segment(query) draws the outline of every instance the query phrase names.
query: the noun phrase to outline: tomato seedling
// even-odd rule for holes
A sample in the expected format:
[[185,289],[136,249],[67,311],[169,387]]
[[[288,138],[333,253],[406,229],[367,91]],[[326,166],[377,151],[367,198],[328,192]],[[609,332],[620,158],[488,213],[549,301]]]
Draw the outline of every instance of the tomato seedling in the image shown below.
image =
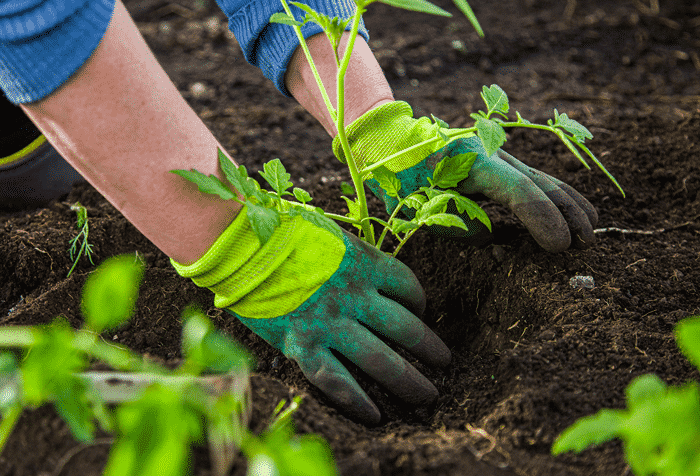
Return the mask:
[[[352,187],[345,186],[344,193],[351,188],[356,198],[343,197],[349,209],[345,216],[325,212],[320,208],[307,205],[311,198],[307,192],[298,188],[288,191],[293,186],[279,158],[264,164],[263,177],[275,192],[263,191],[258,182],[250,178],[244,166],[234,167],[220,150],[219,161],[229,184],[225,184],[213,175],[207,176],[195,170],[175,170],[171,171],[197,184],[200,191],[237,201],[248,206],[247,213],[254,231],[262,243],[266,242],[280,222],[279,214],[299,215],[335,233],[335,228],[329,224],[328,218],[349,223],[359,229],[359,237],[380,250],[388,231],[399,240],[394,256],[414,233],[424,225],[438,225],[468,229],[462,218],[446,213],[448,202],[453,201],[458,211],[479,220],[491,231],[491,224],[485,212],[473,201],[448,189],[467,178],[477,154],[471,153],[445,157],[436,167],[429,187],[423,187],[399,201],[388,221],[369,216],[364,184],[367,179],[375,179],[389,197],[398,198],[401,185],[395,174],[385,167],[386,163],[420,147],[438,142],[442,148],[453,140],[477,134],[490,158],[506,141],[505,127],[520,127],[547,130],[557,135],[586,168],[591,169],[580,151],[592,159],[623,193],[621,186],[583,143],[593,135],[583,125],[556,110],[554,119],[545,124],[535,124],[525,119],[516,111],[516,121],[508,121],[509,105],[508,95],[497,85],[484,86],[481,95],[487,109],[471,115],[475,122],[474,127],[451,129],[447,123],[433,116],[435,136],[382,159],[360,170],[350,148],[346,135],[344,115],[344,80],[362,15],[368,5],[377,1],[401,8],[445,16],[452,15],[426,0],[355,0],[357,8],[353,16],[347,19],[331,18],[314,10],[310,6],[297,2],[290,2],[305,12],[304,20],[295,19],[286,0],[281,0],[285,13],[274,13],[269,21],[292,26],[295,31],[329,112],[335,123],[352,180]],[[301,31],[306,22],[316,23],[323,29],[333,49],[337,68],[337,110],[331,103]],[[454,1],[470,20],[479,33],[483,34],[469,5],[463,0]],[[338,51],[342,34],[349,23],[351,29],[346,49],[341,58]],[[409,220],[398,218],[397,214],[404,206],[415,209],[415,216]],[[384,228],[376,240],[372,221]],[[300,203],[289,202],[281,197],[293,195]],[[232,192],[230,185],[243,195],[242,199]]]
[[[227,475],[238,449],[252,460],[251,469],[264,457],[270,474],[289,475],[293,474],[330,476],[337,474],[332,455],[326,443],[315,435],[296,436],[289,417],[298,406],[298,401],[279,416],[262,435],[254,435],[247,427],[250,409],[249,378],[251,359],[240,346],[218,331],[203,313],[188,307],[183,314],[182,364],[174,370],[150,361],[122,346],[103,340],[99,334],[125,323],[133,314],[144,265],[130,255],[108,259],[89,276],[83,291],[82,310],[85,320],[82,329],[74,330],[65,319],[58,318],[46,326],[0,326],[0,350],[0,364],[0,451],[5,444],[23,409],[52,403],[77,440],[88,444],[93,441],[97,426],[116,435],[104,474],[111,476],[182,476],[188,473],[192,444],[208,441],[215,476]],[[87,371],[93,359],[101,361],[116,371],[106,372]]]
[[[668,386],[656,375],[648,374],[635,378],[626,389],[627,409],[604,409],[593,415],[579,419],[556,439],[552,447],[552,454],[556,455],[570,451],[578,453],[591,446],[617,438],[623,440],[626,459],[635,476],[679,476],[700,474],[700,385],[695,381],[682,386]],[[700,370],[700,316],[694,316],[680,321],[675,330],[677,343],[682,353]]]
[[76,212],[77,226],[79,232],[74,238],[70,240],[69,256],[73,264],[66,277],[70,277],[78,262],[84,252],[94,267],[94,263],[92,257],[92,246],[88,241],[89,227],[88,222],[87,209],[78,202],[77,202],[70,206],[70,209]]

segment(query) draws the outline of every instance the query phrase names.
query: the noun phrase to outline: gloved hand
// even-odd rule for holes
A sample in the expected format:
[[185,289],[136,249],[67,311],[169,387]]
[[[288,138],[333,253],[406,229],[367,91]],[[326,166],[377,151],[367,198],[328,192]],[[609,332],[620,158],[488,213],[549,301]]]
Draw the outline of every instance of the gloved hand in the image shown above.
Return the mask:
[[378,335],[401,345],[426,364],[442,367],[449,364],[451,357],[448,347],[418,318],[425,309],[425,293],[413,273],[402,263],[370,246],[335,226],[336,234],[321,228],[299,217],[282,216],[282,223],[263,247],[254,234],[244,208],[204,256],[191,265],[172,264],[183,277],[191,277],[198,286],[207,287],[215,293],[215,306],[225,309],[257,334],[298,364],[306,377],[349,415],[366,423],[377,424],[381,416],[378,409],[332,351],[344,356],[398,397],[411,404],[418,406],[430,404],[438,397],[437,390],[426,378],[382,341]]
[[[589,246],[595,239],[593,231],[598,219],[596,210],[583,196],[571,187],[557,179],[527,166],[501,149],[489,158],[480,140],[471,133],[447,142],[441,141],[417,148],[408,154],[388,162],[385,166],[396,174],[401,183],[400,197],[404,197],[424,186],[428,186],[436,164],[445,157],[470,152],[478,154],[467,178],[460,182],[454,190],[463,195],[482,194],[510,208],[521,220],[534,238],[545,250],[553,252],[563,251],[571,245],[581,248]],[[368,111],[346,128],[348,140],[360,170],[394,153],[436,136],[436,126],[426,117],[414,120],[411,107],[403,101],[394,101]],[[480,244],[488,233],[484,225],[464,215],[460,215],[469,230],[465,233],[459,228],[428,227],[442,235],[461,236],[470,244]],[[384,200],[391,214],[399,200],[386,195],[374,178],[366,182],[375,195]],[[344,161],[344,155],[338,136],[333,140],[333,149],[339,160]],[[410,217],[416,212],[406,207],[401,211]],[[447,211],[457,214],[454,207]]]

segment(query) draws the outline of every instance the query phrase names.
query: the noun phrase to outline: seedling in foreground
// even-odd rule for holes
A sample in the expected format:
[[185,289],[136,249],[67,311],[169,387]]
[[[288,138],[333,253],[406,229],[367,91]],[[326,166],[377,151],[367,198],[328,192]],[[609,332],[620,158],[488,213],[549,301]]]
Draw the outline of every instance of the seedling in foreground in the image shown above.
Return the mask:
[[[669,387],[656,375],[648,374],[636,378],[626,389],[627,409],[620,410],[604,409],[594,415],[582,418],[564,431],[556,440],[552,448],[552,454],[556,455],[570,451],[578,453],[591,446],[617,438],[622,439],[626,458],[635,476],[683,476],[700,474],[700,385],[695,381],[680,387]],[[683,354],[700,370],[700,315],[682,320],[676,327],[676,341]]]
[[[183,476],[188,473],[191,444],[208,440],[215,476],[227,475],[238,448],[249,458],[248,474],[311,475],[332,476],[337,474],[331,453],[326,443],[316,435],[294,436],[291,418],[299,403],[297,398],[288,409],[278,413],[268,429],[259,436],[248,431],[250,358],[239,346],[217,331],[204,314],[192,308],[185,310],[182,343],[183,364],[175,371],[148,361],[124,347],[103,341],[98,334],[123,324],[133,313],[144,266],[131,255],[109,259],[90,275],[83,291],[82,311],[85,317],[84,327],[76,331],[61,317],[48,325],[27,327],[17,326],[0,326],[0,348],[16,349],[0,351],[0,451],[7,440],[23,409],[52,403],[77,440],[88,444],[93,441],[97,422],[102,429],[116,435],[104,474],[111,476]],[[86,372],[91,360],[101,360],[116,372]],[[22,358],[15,356],[18,349]]]
[[66,277],[70,277],[78,262],[84,252],[94,267],[94,263],[92,257],[92,246],[88,241],[89,226],[88,223],[87,209],[78,202],[77,202],[70,206],[70,209],[76,212],[77,226],[79,232],[74,238],[70,240],[69,256],[73,264]]

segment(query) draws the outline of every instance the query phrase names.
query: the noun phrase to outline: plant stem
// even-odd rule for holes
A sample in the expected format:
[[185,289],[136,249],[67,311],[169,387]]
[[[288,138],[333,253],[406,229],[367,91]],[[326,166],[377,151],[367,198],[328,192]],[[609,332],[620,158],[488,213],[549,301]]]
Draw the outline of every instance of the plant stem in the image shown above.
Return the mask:
[[0,449],[4,448],[6,442],[8,438],[15,426],[21,414],[23,409],[20,404],[13,404],[9,409],[4,412],[2,420],[0,423]]
[[355,39],[358,33],[360,19],[362,14],[366,10],[357,5],[347,45],[337,75],[337,102],[338,108],[337,112],[336,125],[338,135],[350,172],[358,199],[360,220],[362,231],[365,240],[374,247],[376,244],[373,227],[368,219],[369,215],[367,205],[367,201],[362,177],[359,173],[346,136],[344,117],[344,95],[345,75],[347,70],[354,45]]
[[324,215],[334,220],[343,222],[355,225],[360,225],[360,221],[354,219],[346,216],[331,213],[327,212],[324,211]]
[[[325,89],[325,87],[319,74],[305,40],[299,26],[293,26],[295,32],[299,40],[302,49],[309,64],[326,106],[333,120],[336,120],[336,112]],[[290,8],[285,0],[281,0],[281,2],[285,11],[290,17],[294,18]]]
[[4,326],[0,332],[0,347],[29,347],[35,344],[35,337],[31,327],[21,326]]

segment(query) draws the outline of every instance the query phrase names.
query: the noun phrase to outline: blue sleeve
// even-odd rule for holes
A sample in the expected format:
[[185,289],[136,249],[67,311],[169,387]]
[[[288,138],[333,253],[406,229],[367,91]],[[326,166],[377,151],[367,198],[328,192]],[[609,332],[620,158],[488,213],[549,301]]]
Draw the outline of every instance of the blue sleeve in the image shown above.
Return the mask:
[[32,102],[42,99],[57,89],[84,64],[100,42],[106,30],[114,10],[115,0],[2,0],[0,4],[0,86],[9,100],[15,104]]
[[[284,77],[287,66],[299,42],[293,28],[284,24],[269,23],[270,15],[284,10],[279,0],[216,0],[220,7],[229,19],[229,28],[235,36],[242,49],[247,61],[262,70],[264,76],[272,80],[279,91],[286,96],[291,97],[284,84]],[[317,11],[333,17],[348,18],[354,14],[356,7],[353,0],[301,0]],[[323,31],[317,24],[307,23],[301,30],[305,39]],[[306,14],[300,8],[289,5],[296,18],[301,19]],[[368,41],[369,36],[363,22],[361,22],[359,33]],[[351,29],[349,24],[347,30]]]

